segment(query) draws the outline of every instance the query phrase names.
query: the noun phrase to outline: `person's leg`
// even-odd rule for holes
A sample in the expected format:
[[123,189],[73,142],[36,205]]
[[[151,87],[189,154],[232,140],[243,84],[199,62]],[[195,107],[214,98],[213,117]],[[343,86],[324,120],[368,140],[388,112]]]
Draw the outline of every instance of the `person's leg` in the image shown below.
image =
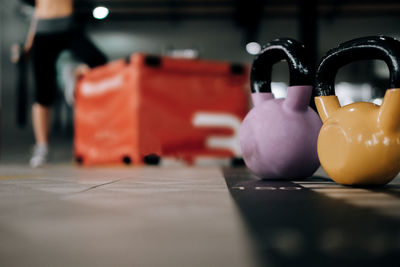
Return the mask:
[[30,165],[35,168],[43,165],[47,162],[48,154],[48,136],[50,108],[37,103],[35,103],[32,108],[32,120],[35,139],[35,147],[34,145],[32,156],[30,160]]
[[47,145],[48,143],[49,126],[50,118],[50,108],[46,106],[42,105],[38,103],[34,103],[32,107],[32,120],[34,133],[36,144],[41,145]]
[[[77,58],[81,60],[85,63],[91,68],[108,63],[105,55],[80,31],[76,31],[72,33],[72,35],[68,47]],[[89,70],[84,68],[84,67],[77,71],[79,75]]]
[[46,35],[44,36],[37,36],[35,39],[32,51],[33,67],[36,89],[36,95],[35,102],[32,108],[32,120],[35,142],[33,153],[30,161],[31,167],[39,167],[46,163],[48,154],[49,133],[50,115],[50,107],[54,100],[56,91],[56,76],[55,61],[60,50],[55,41],[55,36]]

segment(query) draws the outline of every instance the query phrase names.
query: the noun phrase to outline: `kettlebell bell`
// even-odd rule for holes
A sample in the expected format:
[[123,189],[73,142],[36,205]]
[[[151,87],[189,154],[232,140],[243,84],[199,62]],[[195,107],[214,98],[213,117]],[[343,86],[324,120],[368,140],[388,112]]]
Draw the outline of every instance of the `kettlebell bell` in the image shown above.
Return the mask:
[[[317,154],[317,136],[322,124],[320,119],[316,112],[309,107],[312,91],[310,71],[305,59],[305,47],[296,40],[285,38],[281,38],[268,43],[254,60],[252,65],[250,78],[251,86],[251,96],[254,106],[246,116],[243,121],[240,128],[240,145],[243,158],[247,167],[262,179],[286,179],[290,180],[306,178],[312,175],[320,165]],[[288,61],[290,76],[286,99],[275,99],[271,91],[271,74],[273,65],[282,60]]]
[[[318,154],[323,168],[332,179],[338,183],[346,185],[382,185],[391,181],[400,172],[400,42],[390,37],[377,36],[354,39],[344,43],[329,52],[321,59],[316,72],[316,95],[315,100],[318,112],[323,122],[318,141]],[[336,73],[343,65],[359,60],[383,60],[387,65],[390,72],[390,89],[387,89],[381,106],[367,102],[358,102],[341,107],[334,91],[334,84]]]

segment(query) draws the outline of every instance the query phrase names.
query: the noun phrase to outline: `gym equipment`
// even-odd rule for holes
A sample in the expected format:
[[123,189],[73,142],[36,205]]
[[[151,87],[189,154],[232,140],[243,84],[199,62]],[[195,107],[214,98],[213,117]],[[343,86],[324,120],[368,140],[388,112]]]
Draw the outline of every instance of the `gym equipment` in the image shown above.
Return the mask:
[[[323,168],[332,179],[338,183],[348,185],[382,185],[391,181],[400,172],[400,42],[390,37],[380,36],[373,36],[355,39],[341,44],[336,48],[328,52],[320,61],[316,74],[316,95],[315,102],[323,123],[318,140],[318,154]],[[390,71],[390,88],[386,92],[381,106],[366,102],[358,102],[341,107],[334,91],[334,82],[337,71],[343,66],[358,60],[373,60],[376,59],[385,61]]]
[[16,77],[16,122],[18,126],[22,128],[26,126],[27,122],[28,92],[28,64],[27,60],[28,56],[23,49],[23,44],[16,43],[11,46],[11,61],[15,64],[17,76]]
[[[317,137],[322,123],[316,112],[309,107],[312,91],[310,71],[305,58],[305,47],[295,40],[286,38],[281,38],[268,43],[254,60],[251,71],[251,88],[254,107],[247,115],[242,123],[240,130],[240,144],[243,157],[247,167],[261,178],[266,179],[299,179],[311,176],[320,165],[317,156]],[[282,60],[288,61],[290,73],[290,85],[287,90],[287,99],[274,99],[270,86],[272,66]]]
[[78,82],[76,91],[75,120],[75,150],[76,160],[84,165],[125,163],[139,165],[145,163],[155,164],[159,162],[160,157],[177,158],[189,164],[195,163],[198,158],[227,159],[240,157],[238,134],[240,122],[248,111],[248,98],[244,87],[248,79],[248,69],[243,65],[203,60],[180,59],[139,54],[133,54],[127,61],[119,60],[92,70]]

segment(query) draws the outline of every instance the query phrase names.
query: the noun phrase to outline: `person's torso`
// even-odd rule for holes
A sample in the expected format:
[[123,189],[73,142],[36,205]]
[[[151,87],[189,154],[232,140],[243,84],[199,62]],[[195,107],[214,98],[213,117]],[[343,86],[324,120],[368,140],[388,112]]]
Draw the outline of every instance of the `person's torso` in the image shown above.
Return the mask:
[[36,0],[35,11],[35,17],[38,19],[51,19],[67,17],[72,15],[73,13],[73,0]]

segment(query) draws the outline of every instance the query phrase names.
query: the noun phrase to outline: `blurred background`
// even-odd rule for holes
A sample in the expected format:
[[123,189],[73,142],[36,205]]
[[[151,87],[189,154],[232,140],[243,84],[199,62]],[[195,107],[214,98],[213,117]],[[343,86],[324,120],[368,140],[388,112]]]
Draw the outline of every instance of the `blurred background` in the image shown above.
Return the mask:
[[[315,64],[328,51],[344,41],[358,37],[372,35],[386,35],[400,38],[400,3],[395,0],[310,0],[306,1],[278,0],[86,0],[75,0],[75,9],[80,22],[96,45],[112,60],[126,57],[135,52],[142,52],[154,55],[164,55],[190,57],[250,64],[262,45],[273,39],[281,37],[290,37],[302,41],[312,52],[309,56]],[[24,43],[34,8],[18,0],[0,0],[0,79],[1,93],[0,162],[28,161],[29,155],[29,147],[34,143],[30,118],[30,105],[33,100],[33,85],[31,72],[27,83],[27,94],[26,121],[22,123],[17,118],[17,92],[18,74],[17,67],[10,61],[10,46],[15,43]],[[336,91],[342,104],[363,100],[379,103],[388,85],[389,74],[386,66],[381,62],[368,61],[355,63],[341,69],[337,77]],[[51,142],[60,148],[59,159],[72,159],[73,117],[72,105],[67,104],[64,97],[59,97],[54,109]],[[273,70],[273,91],[277,97],[284,97],[288,79],[288,69],[286,63],[279,63]],[[69,60],[68,54],[60,56],[60,66]],[[64,92],[60,90],[60,95],[64,96]]]

